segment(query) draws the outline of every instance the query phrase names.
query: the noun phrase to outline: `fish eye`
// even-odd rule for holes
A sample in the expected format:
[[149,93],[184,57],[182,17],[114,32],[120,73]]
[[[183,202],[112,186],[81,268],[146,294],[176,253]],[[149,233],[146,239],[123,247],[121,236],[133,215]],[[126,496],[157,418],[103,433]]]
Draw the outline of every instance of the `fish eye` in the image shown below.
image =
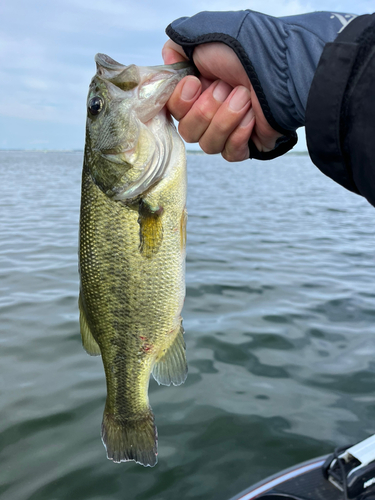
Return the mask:
[[90,114],[94,115],[98,115],[101,110],[102,110],[103,106],[103,101],[100,97],[96,96],[89,101],[88,108]]

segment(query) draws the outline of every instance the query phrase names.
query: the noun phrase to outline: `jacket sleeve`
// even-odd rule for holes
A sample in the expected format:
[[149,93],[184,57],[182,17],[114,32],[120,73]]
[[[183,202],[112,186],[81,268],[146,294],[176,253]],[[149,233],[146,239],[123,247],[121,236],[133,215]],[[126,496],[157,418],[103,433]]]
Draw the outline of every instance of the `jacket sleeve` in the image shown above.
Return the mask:
[[297,142],[296,128],[305,125],[305,111],[309,91],[321,54],[326,43],[334,41],[338,34],[355,16],[351,15],[326,12],[318,12],[301,15],[278,18],[247,10],[236,12],[202,12],[190,18],[180,18],[167,27],[166,33],[173,41],[182,46],[189,59],[193,59],[194,48],[198,45],[211,42],[222,42],[232,48],[240,60],[247,73],[258,98],[267,121],[272,127],[283,135],[277,142],[274,150],[267,153],[259,152],[253,143],[249,140],[250,156],[261,160],[271,159],[283,154],[292,148]]
[[349,190],[365,197],[375,207],[375,14],[357,17],[343,30],[333,43],[326,43],[309,92],[306,113],[306,131],[307,143],[311,159],[322,172]]

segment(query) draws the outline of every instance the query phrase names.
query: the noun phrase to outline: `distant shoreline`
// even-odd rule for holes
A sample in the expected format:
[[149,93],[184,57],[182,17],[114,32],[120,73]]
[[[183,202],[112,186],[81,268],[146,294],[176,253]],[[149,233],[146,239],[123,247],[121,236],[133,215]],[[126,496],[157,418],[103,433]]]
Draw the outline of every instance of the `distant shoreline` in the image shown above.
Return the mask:
[[[0,149],[0,153],[7,152],[19,152],[42,153],[82,153],[83,155],[84,150],[82,149],[42,149]],[[299,156],[308,156],[308,150],[304,151],[289,151],[286,155]],[[196,150],[186,150],[187,155],[202,155],[206,154],[202,151]]]
[[9,149],[0,148],[0,153],[3,152],[22,152],[39,153],[43,152],[44,153],[48,153],[52,152],[57,153],[55,152],[64,153],[81,153],[85,152],[81,149],[29,149],[18,149],[14,148],[14,149],[9,148]]

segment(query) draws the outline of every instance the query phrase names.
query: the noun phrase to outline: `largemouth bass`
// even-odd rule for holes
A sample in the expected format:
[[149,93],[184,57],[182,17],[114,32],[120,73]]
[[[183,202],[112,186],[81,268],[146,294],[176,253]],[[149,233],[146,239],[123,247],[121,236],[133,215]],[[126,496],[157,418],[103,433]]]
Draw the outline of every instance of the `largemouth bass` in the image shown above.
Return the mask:
[[179,80],[193,71],[184,62],[169,66],[143,67],[121,65],[102,53],[96,56],[97,71],[89,87],[85,150],[82,179],[79,262],[81,283],[79,300],[81,333],[84,348],[91,355],[102,355],[107,385],[107,396],[102,425],[102,438],[109,459],[118,462],[133,460],[146,466],[154,466],[157,461],[157,432],[148,398],[148,386],[151,372],[157,383],[165,385],[180,385],[186,380],[187,370],[181,313],[185,294],[186,196],[186,167],[185,148],[164,106]]

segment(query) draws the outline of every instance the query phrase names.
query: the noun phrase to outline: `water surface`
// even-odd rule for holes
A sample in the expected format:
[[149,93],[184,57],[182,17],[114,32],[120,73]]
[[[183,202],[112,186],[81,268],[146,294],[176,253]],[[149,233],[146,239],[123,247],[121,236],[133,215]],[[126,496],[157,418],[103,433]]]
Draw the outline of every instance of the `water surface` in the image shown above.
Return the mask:
[[305,156],[289,156],[269,162],[226,163],[219,156],[189,155],[187,296],[183,313],[190,375],[182,387],[160,387],[151,380],[150,398],[159,432],[159,464],[151,470],[132,463],[114,464],[106,459],[99,433],[105,398],[105,380],[100,358],[91,358],[82,350],[78,322],[77,299],[78,292],[77,249],[82,153],[0,152],[0,320],[0,498],[6,500],[169,500],[174,498],[226,500],[251,484],[283,468],[331,451],[334,447],[358,441],[375,432],[375,360],[374,323],[375,315],[374,210],[365,200],[344,190],[322,175]]

